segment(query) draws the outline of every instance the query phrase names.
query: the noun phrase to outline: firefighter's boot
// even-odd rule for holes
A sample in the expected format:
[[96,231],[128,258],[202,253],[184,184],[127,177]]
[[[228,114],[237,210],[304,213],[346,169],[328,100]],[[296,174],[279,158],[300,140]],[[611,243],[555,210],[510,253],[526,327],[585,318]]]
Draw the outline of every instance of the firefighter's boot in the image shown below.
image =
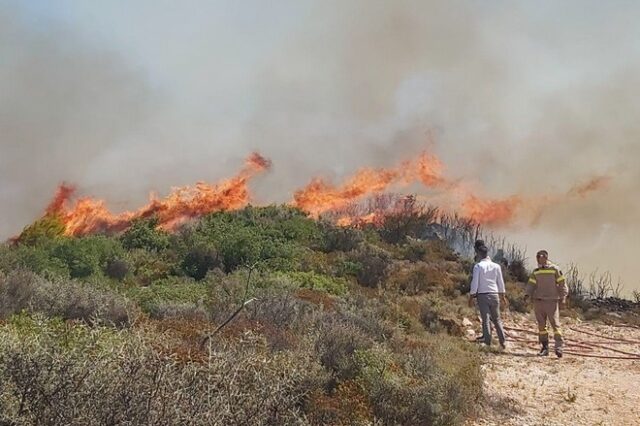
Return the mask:
[[563,356],[563,351],[561,347],[556,347],[555,349],[555,353],[558,358],[562,358]]
[[548,344],[543,344],[540,351],[539,350],[538,356],[548,356],[549,354]]

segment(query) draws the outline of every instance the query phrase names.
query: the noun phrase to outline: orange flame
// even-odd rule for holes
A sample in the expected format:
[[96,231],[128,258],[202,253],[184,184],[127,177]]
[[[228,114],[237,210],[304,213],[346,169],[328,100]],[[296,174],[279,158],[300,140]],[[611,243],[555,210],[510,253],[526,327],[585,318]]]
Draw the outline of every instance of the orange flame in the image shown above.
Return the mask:
[[254,152],[247,159],[244,167],[236,176],[216,184],[199,182],[192,186],[173,188],[169,195],[163,199],[152,197],[147,205],[133,212],[123,212],[115,215],[109,211],[104,200],[85,198],[78,199],[73,206],[69,208],[69,203],[75,189],[65,184],[61,185],[46,210],[47,215],[58,215],[65,226],[65,235],[76,236],[99,232],[118,232],[128,228],[133,220],[155,216],[161,228],[170,230],[189,219],[217,211],[238,209],[247,205],[250,199],[248,181],[257,174],[267,170],[271,167],[271,161]]
[[477,223],[492,225],[510,223],[514,218],[517,211],[523,203],[521,197],[515,195],[502,199],[481,199],[480,197],[469,194],[463,202],[461,208],[461,212],[463,216],[472,220]]
[[369,196],[382,193],[395,184],[407,185],[416,182],[420,182],[429,187],[435,187],[445,182],[442,176],[443,164],[436,156],[425,152],[413,161],[402,162],[400,166],[387,169],[378,169],[364,168],[359,170],[342,185],[333,185],[320,178],[315,178],[305,187],[294,193],[294,205],[309,213],[313,217],[317,217],[323,213],[340,209],[354,202]]

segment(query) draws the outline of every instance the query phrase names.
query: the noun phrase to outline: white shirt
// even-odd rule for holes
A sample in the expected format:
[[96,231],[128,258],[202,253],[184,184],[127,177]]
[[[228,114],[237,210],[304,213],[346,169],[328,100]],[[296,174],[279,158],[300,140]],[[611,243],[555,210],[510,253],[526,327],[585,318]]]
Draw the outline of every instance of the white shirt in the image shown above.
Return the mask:
[[505,293],[505,286],[502,274],[501,266],[490,259],[490,257],[486,257],[475,265],[473,269],[473,278],[472,278],[470,294],[472,296],[485,293]]

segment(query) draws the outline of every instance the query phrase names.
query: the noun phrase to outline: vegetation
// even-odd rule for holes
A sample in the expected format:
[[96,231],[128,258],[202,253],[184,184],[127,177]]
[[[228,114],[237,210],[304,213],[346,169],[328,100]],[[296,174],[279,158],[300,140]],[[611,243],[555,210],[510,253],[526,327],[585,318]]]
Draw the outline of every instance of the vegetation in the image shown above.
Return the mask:
[[[411,202],[379,227],[344,228],[313,220],[294,208],[273,206],[210,214],[172,234],[158,229],[153,218],[141,220],[118,236],[65,237],[55,222],[34,224],[19,242],[0,247],[0,417],[0,424],[77,425],[122,424],[390,424],[461,425],[481,395],[482,379],[478,353],[461,335],[461,320],[474,314],[465,304],[471,264],[449,247],[463,253],[473,241],[473,226],[452,216],[434,226],[435,210],[418,211]],[[522,290],[522,272],[517,265],[507,271],[516,307]]]

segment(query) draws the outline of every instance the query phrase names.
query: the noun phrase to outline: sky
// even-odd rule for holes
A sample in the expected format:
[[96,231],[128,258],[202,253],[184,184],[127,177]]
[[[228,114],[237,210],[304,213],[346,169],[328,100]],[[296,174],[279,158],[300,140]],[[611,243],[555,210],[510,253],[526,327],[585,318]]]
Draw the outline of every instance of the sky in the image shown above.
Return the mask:
[[81,194],[106,198],[114,211],[143,204],[151,190],[164,194],[170,187],[202,180],[214,182],[237,171],[247,153],[257,150],[273,160],[273,170],[252,184],[257,203],[284,202],[313,176],[323,176],[338,181],[362,166],[390,167],[428,147],[443,159],[448,176],[473,182],[489,197],[567,192],[575,184],[595,176],[611,176],[610,186],[586,199],[570,199],[553,206],[534,224],[516,224],[495,231],[527,249],[529,256],[544,247],[560,265],[577,262],[585,272],[600,269],[621,277],[628,289],[640,288],[634,265],[640,233],[640,169],[636,159],[640,153],[640,25],[640,3],[629,1],[381,1],[377,0],[189,1],[84,1],[0,0],[0,238],[11,237],[40,215],[59,182],[76,183]]

